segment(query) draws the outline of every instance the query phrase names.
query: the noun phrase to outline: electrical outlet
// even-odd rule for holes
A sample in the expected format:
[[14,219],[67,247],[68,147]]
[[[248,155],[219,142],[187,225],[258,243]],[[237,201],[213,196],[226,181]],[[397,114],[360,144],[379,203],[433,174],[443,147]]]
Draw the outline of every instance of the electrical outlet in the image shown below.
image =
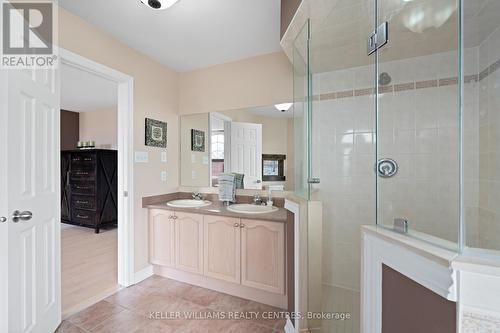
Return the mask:
[[191,161],[192,163],[196,163],[196,161],[197,159],[195,154],[192,154],[191,157]]
[[162,171],[161,174],[161,180],[162,182],[166,182],[167,180],[167,173],[166,171]]
[[203,156],[202,162],[204,165],[208,165],[209,163],[209,161],[208,156]]
[[161,152],[161,162],[163,163],[167,163],[167,152]]
[[196,171],[192,171],[192,178],[193,180],[197,178],[197,176]]

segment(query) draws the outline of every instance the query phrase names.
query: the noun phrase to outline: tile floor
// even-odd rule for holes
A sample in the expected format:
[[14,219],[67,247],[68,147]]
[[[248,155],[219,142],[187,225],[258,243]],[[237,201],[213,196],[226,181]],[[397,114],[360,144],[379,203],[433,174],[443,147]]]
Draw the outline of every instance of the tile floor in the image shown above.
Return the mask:
[[[207,316],[212,316],[216,314],[229,316],[230,313],[245,314],[252,317],[253,312],[268,316],[270,312],[279,313],[280,309],[221,293],[183,283],[157,276],[154,276],[134,286],[122,290],[86,309],[64,320],[56,333],[158,333],[168,333],[172,332],[187,333],[202,332],[206,333],[217,332],[242,333],[273,333],[282,332],[286,321],[280,318],[276,319],[251,318],[245,319],[207,319]],[[178,313],[183,318],[165,318],[172,313]],[[194,319],[185,318],[191,314],[202,318]],[[152,312],[158,317],[152,318]]]

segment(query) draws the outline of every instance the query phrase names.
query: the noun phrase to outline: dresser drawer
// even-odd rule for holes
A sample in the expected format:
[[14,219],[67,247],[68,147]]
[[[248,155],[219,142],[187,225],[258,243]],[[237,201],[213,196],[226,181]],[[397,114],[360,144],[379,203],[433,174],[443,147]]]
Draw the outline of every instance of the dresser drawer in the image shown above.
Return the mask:
[[95,179],[95,175],[96,173],[94,168],[87,168],[80,166],[76,167],[73,167],[70,173],[71,178],[76,179],[91,180]]
[[94,195],[95,193],[95,183],[91,181],[77,180],[72,179],[71,182],[71,193],[74,195]]
[[95,212],[76,209],[73,209],[72,214],[72,218],[73,222],[81,224],[89,225],[93,225],[92,226],[96,224],[96,216]]
[[71,199],[72,205],[75,209],[88,209],[95,210],[96,207],[95,202],[95,197],[89,196],[83,196],[73,195]]
[[89,153],[87,154],[72,154],[71,158],[71,162],[72,166],[78,165],[85,164],[95,165],[96,159],[96,155],[94,154]]

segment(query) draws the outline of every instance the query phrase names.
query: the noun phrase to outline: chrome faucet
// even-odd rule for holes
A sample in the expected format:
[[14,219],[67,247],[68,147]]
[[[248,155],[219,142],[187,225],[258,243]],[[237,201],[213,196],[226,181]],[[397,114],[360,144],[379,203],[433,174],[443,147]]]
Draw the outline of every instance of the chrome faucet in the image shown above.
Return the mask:
[[261,198],[259,194],[255,194],[253,198],[253,201],[255,205],[262,205],[264,202],[262,198]]
[[197,192],[196,192],[192,194],[192,198],[195,200],[203,200],[203,197],[201,193]]

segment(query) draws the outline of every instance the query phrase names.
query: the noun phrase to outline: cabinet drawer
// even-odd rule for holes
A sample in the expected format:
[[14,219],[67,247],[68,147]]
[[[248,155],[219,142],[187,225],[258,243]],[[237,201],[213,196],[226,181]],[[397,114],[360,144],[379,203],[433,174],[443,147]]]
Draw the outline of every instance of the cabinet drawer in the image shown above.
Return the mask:
[[82,154],[72,155],[71,160],[72,166],[83,164],[85,164],[94,165],[96,161],[96,155],[94,154],[89,154]]
[[81,165],[72,168],[71,173],[70,171],[71,178],[78,178],[87,179],[91,178],[91,179],[95,178],[95,174],[96,174],[95,168],[91,166],[88,167]]
[[95,193],[95,185],[93,182],[85,181],[71,180],[71,188],[72,194],[81,195],[94,195]]
[[96,205],[95,204],[95,197],[73,195],[71,200],[72,204],[73,207],[77,209],[89,209],[94,210]]
[[95,212],[88,211],[75,209],[72,212],[72,218],[73,222],[88,225],[95,225],[95,221],[96,217]]

